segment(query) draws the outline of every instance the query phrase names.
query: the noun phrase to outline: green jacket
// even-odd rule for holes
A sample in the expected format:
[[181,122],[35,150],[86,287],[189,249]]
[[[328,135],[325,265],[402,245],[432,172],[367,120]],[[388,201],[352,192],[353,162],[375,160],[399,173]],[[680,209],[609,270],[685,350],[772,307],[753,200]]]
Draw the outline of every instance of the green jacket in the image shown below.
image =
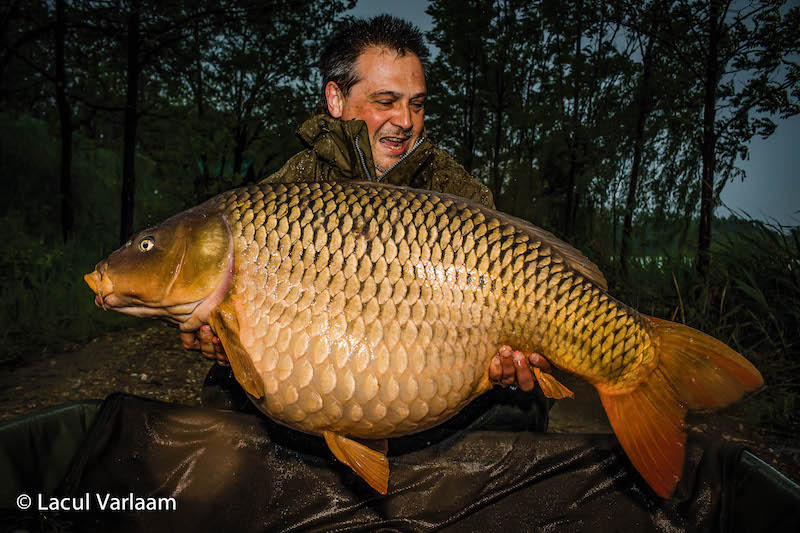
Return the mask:
[[349,179],[358,180],[378,181],[456,195],[494,207],[492,195],[489,189],[474,178],[445,151],[437,147],[423,134],[414,148],[379,178],[376,175],[366,122],[358,120],[344,121],[322,114],[317,114],[305,121],[298,130],[298,136],[307,148],[289,159],[281,169],[263,180],[268,183],[306,181],[329,181]]

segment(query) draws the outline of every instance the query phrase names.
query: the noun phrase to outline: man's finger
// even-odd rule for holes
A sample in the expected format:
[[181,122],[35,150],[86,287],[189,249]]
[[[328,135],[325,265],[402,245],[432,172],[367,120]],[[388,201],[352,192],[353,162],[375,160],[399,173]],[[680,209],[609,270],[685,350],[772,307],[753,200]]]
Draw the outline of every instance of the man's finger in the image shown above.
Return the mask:
[[516,380],[518,387],[525,391],[531,391],[534,387],[535,381],[529,366],[528,365],[522,352],[517,351],[513,353],[513,363],[516,368]]
[[199,344],[194,333],[181,332],[180,337],[181,343],[184,348],[190,350],[195,350],[199,349]]
[[515,369],[512,357],[512,349],[508,346],[502,346],[499,352],[502,368],[502,378],[501,383],[504,385],[510,385],[515,383]]
[[501,361],[499,355],[495,355],[492,359],[490,363],[489,372],[489,377],[490,381],[496,382],[501,380],[502,376],[502,366]]
[[213,336],[212,340],[212,344],[214,349],[214,354],[216,358],[218,363],[224,366],[229,366],[229,361],[220,340],[217,336]]
[[535,353],[531,353],[528,358],[531,365],[537,367],[544,372],[548,372],[548,373],[552,371],[552,367],[548,360],[539,354]]

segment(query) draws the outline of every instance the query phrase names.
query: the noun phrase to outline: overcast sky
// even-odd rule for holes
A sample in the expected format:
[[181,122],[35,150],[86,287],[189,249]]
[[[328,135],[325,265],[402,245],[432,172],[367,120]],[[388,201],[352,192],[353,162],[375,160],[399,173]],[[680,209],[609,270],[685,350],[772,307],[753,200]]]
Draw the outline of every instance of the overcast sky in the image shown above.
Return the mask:
[[[737,212],[744,211],[754,218],[778,222],[784,225],[800,225],[800,116],[778,122],[779,126],[774,134],[766,140],[756,138],[751,142],[749,160],[740,162],[740,167],[747,171],[746,181],[736,180],[728,184],[721,195],[724,206],[717,210],[717,216],[725,216],[729,213],[726,207]],[[386,7],[386,2],[377,0],[359,0],[355,8],[348,13],[360,17],[368,17],[387,12],[412,21],[424,31],[432,29],[431,17],[425,13],[428,0],[410,0],[395,3],[389,11]]]

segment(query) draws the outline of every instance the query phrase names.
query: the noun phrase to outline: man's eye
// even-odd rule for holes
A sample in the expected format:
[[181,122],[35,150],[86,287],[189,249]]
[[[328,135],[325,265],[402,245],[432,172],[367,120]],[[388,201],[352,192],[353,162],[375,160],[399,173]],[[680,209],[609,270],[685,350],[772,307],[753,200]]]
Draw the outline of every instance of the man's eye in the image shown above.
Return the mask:
[[384,100],[382,101],[378,101],[379,104],[384,105],[392,105],[393,103],[393,101]]

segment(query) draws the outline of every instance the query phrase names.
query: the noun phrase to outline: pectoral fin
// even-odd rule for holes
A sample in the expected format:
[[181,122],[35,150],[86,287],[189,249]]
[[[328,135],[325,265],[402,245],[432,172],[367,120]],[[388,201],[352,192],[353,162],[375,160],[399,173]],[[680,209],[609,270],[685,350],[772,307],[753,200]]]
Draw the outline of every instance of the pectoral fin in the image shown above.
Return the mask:
[[389,464],[386,456],[382,453],[362,444],[332,432],[325,430],[323,435],[329,448],[337,459],[351,468],[372,487],[381,494],[386,494],[388,490]]
[[256,369],[249,355],[239,342],[239,328],[233,304],[230,299],[226,299],[220,305],[215,313],[211,316],[210,325],[220,339],[236,379],[248,394],[260,400],[264,395],[264,387],[262,378]]
[[566,397],[574,398],[574,393],[560,382],[551,374],[543,372],[537,367],[533,367],[533,372],[536,379],[543,392],[547,398],[558,399],[562,399]]

